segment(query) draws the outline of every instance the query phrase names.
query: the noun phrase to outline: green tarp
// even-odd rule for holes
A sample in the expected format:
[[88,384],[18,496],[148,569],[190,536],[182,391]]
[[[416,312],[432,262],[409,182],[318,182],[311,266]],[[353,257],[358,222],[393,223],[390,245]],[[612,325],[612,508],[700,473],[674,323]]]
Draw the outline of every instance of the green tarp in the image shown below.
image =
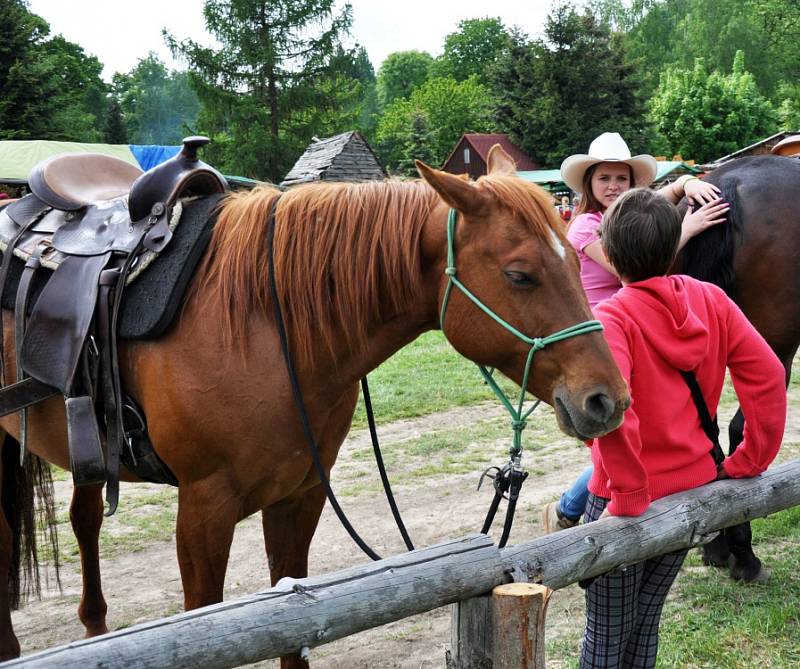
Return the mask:
[[66,142],[42,140],[16,141],[0,141],[0,181],[11,182],[26,182],[32,168],[42,160],[51,156],[64,153],[98,153],[119,158],[138,167],[139,164],[128,145],[93,144],[89,143]]

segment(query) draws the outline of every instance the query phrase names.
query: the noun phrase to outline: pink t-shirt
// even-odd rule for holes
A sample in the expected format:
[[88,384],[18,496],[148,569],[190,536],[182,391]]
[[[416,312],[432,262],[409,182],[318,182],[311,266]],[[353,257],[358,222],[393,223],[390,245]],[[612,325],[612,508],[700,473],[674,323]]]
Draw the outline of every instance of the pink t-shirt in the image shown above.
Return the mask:
[[580,261],[581,273],[581,281],[591,308],[599,302],[612,296],[622,287],[618,278],[584,253],[586,247],[600,239],[598,232],[602,219],[602,214],[595,212],[578,215],[573,219],[567,232],[567,237],[577,252]]

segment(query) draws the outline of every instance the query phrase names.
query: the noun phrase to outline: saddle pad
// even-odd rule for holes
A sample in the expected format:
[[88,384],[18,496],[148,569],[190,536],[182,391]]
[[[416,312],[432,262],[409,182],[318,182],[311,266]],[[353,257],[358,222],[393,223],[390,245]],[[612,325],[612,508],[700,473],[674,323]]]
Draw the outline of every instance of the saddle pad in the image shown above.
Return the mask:
[[[216,207],[223,195],[219,194],[189,201],[185,204],[180,221],[168,246],[156,257],[136,280],[125,288],[118,321],[118,336],[122,339],[156,339],[166,331],[180,306],[186,289],[202,256],[207,248],[216,218]],[[11,264],[2,297],[2,308],[14,310],[17,287],[25,264],[21,259],[14,257]],[[41,270],[36,277],[29,303],[32,307],[53,272]]]

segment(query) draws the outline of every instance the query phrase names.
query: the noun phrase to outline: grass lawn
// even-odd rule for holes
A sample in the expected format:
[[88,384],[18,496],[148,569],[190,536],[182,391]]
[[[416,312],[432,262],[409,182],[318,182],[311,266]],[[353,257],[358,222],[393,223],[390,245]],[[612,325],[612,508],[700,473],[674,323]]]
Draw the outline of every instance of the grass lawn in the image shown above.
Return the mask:
[[[368,377],[373,409],[377,422],[382,423],[439,412],[457,406],[464,406],[487,400],[496,400],[491,390],[484,382],[476,366],[453,349],[439,330],[424,334],[385,362]],[[367,424],[362,402],[360,399],[353,422],[354,429],[364,428]],[[498,373],[496,377],[509,396],[516,397],[518,387]]]

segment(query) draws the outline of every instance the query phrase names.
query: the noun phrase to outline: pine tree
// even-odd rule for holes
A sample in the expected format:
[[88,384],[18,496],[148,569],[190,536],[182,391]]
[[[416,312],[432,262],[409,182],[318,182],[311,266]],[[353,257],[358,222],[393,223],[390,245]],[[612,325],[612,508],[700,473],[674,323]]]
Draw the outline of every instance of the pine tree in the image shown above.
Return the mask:
[[111,144],[128,144],[128,139],[127,132],[119,103],[116,99],[112,98],[108,105],[104,134],[104,142]]
[[174,52],[188,60],[192,84],[204,106],[198,121],[199,129],[212,135],[217,144],[205,155],[233,173],[278,181],[305,148],[313,135],[342,130],[336,127],[343,104],[341,96],[352,96],[352,77],[339,76],[352,66],[353,54],[340,48],[342,38],[348,33],[352,19],[351,7],[346,4],[338,14],[334,10],[334,0],[205,0],[204,13],[207,28],[220,44],[219,50],[203,46],[192,40],[179,41],[167,34],[167,41]]

